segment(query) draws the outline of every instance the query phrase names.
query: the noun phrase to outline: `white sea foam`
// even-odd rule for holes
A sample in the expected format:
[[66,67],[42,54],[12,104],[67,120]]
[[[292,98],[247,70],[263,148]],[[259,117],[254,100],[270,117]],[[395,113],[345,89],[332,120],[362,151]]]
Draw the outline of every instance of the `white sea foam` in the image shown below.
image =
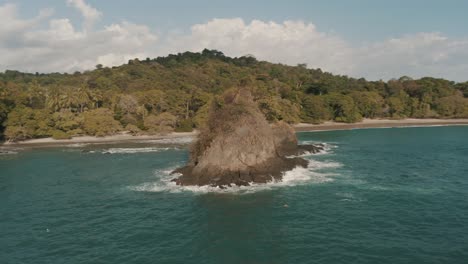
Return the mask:
[[7,147],[0,147],[0,155],[15,155],[19,153],[22,149],[21,148]]
[[17,151],[7,150],[0,150],[0,155],[15,155],[19,153]]
[[74,148],[80,148],[85,147],[89,145],[89,143],[75,143],[73,144],[65,145],[65,147]]
[[299,144],[302,145],[322,145],[326,148],[328,148],[333,149],[338,148],[338,143],[332,142],[327,142],[309,141],[300,141]]
[[171,147],[145,147],[141,148],[111,148],[102,150],[98,150],[90,151],[90,153],[94,153],[99,152],[105,154],[128,154],[143,153],[160,152],[170,150],[177,150],[177,148]]
[[194,137],[190,136],[186,136],[188,137],[167,138],[161,139],[147,140],[143,140],[137,142],[141,143],[160,144],[189,144],[194,141]]
[[349,192],[339,192],[334,194],[338,197],[339,201],[344,202],[361,202],[366,201],[365,199],[358,197],[353,193]]
[[305,157],[315,155],[324,155],[333,154],[333,150],[339,147],[333,144],[320,142],[310,141],[303,141],[299,143],[302,145],[322,145],[323,149],[315,153],[308,151],[307,151],[297,157]]
[[310,160],[309,166],[306,168],[298,167],[285,173],[281,181],[274,181],[264,184],[259,184],[253,183],[249,186],[235,186],[224,189],[218,187],[206,186],[179,186],[170,181],[179,175],[172,175],[170,174],[173,168],[164,170],[157,170],[155,173],[155,181],[141,184],[141,185],[131,187],[129,188],[135,191],[148,192],[167,192],[171,193],[190,192],[198,194],[209,193],[229,193],[246,194],[260,191],[276,189],[283,187],[310,184],[316,184],[333,181],[333,177],[338,174],[322,172],[321,170],[341,167],[342,165],[336,162]]

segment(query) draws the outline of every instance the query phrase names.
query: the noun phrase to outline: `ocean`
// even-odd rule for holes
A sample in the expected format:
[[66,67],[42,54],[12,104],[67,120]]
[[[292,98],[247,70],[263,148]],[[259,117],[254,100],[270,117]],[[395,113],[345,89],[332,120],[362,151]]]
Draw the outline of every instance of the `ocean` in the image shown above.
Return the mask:
[[0,264],[29,263],[306,263],[468,263],[468,126],[445,126],[438,127],[367,129],[297,133],[303,144],[326,143],[326,150],[318,154],[304,156],[311,161],[309,168],[286,172],[282,182],[223,190],[211,187],[176,187],[170,180],[175,177],[169,172],[187,162],[189,137],[172,140],[149,140],[123,144],[72,144],[60,147],[25,149],[21,148],[3,149],[0,158]]

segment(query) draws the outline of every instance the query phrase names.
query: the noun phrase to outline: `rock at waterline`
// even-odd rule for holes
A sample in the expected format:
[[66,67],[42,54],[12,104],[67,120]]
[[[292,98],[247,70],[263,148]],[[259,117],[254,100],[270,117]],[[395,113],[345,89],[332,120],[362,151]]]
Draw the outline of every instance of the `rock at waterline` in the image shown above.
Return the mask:
[[305,149],[298,146],[294,129],[283,121],[270,125],[255,103],[249,90],[243,88],[233,91],[226,92],[221,100],[214,103],[208,119],[206,128],[201,131],[197,139],[191,147],[189,164],[174,171],[183,175],[173,180],[179,185],[207,185],[223,187],[235,185],[246,186],[250,183],[264,183],[281,180],[283,173],[298,166],[305,168],[308,164],[308,160],[291,156],[303,154],[306,150],[313,153],[323,150],[323,146],[309,146]]

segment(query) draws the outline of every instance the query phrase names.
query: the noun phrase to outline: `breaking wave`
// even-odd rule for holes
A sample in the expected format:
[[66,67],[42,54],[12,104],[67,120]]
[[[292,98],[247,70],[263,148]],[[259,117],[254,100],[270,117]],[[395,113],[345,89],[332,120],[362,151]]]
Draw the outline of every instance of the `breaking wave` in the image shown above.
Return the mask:
[[159,139],[149,140],[145,140],[137,141],[140,143],[160,144],[183,144],[181,145],[189,144],[193,142],[195,138],[192,136],[189,136],[185,137],[169,138]]
[[89,143],[74,143],[72,144],[64,145],[64,147],[73,148],[82,148],[87,146],[91,144]]
[[7,155],[15,155],[19,153],[22,149],[17,148],[5,147],[0,147],[0,156]]
[[89,153],[93,153],[112,154],[128,154],[143,153],[160,152],[170,150],[178,150],[178,148],[172,147],[162,147],[164,148],[158,147],[145,147],[141,148],[112,148],[100,150],[95,150],[89,151]]
[[130,190],[142,192],[167,192],[172,193],[191,192],[196,194],[213,193],[226,193],[247,194],[260,191],[271,190],[283,187],[294,186],[309,184],[318,184],[333,181],[333,177],[337,175],[336,173],[323,172],[324,169],[329,169],[338,168],[342,166],[340,163],[331,161],[325,161],[309,160],[309,165],[307,168],[297,167],[292,170],[285,172],[282,181],[274,181],[264,184],[251,183],[251,186],[235,186],[224,189],[218,187],[206,186],[179,186],[170,181],[179,175],[170,175],[174,168],[163,170],[159,170],[155,171],[155,181],[144,183],[140,185],[130,187]]
[[6,150],[8,151],[3,150],[0,150],[0,156],[7,155],[15,155],[19,153],[16,151]]
[[338,148],[338,146],[333,144],[320,142],[307,141],[303,141],[299,143],[302,145],[319,145],[319,144],[323,146],[323,150],[318,151],[320,152],[315,153],[307,151],[299,156],[300,157],[305,157],[315,155],[324,155],[333,154],[334,149]]

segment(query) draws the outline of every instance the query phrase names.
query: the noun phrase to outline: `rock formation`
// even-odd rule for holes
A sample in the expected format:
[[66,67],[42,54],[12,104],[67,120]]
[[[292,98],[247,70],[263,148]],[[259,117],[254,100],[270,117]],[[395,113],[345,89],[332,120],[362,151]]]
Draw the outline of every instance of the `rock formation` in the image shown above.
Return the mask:
[[183,175],[173,180],[179,185],[207,185],[224,187],[233,185],[249,185],[249,183],[264,183],[274,180],[281,180],[284,172],[298,166],[307,167],[308,161],[298,157],[290,157],[307,151],[316,152],[321,150],[324,146],[308,146],[304,148],[298,147],[294,128],[283,122],[279,122],[273,125],[269,124],[255,103],[249,90],[244,88],[224,93],[223,98],[213,104],[206,128],[200,131],[198,138],[191,147],[189,164],[174,171]]

